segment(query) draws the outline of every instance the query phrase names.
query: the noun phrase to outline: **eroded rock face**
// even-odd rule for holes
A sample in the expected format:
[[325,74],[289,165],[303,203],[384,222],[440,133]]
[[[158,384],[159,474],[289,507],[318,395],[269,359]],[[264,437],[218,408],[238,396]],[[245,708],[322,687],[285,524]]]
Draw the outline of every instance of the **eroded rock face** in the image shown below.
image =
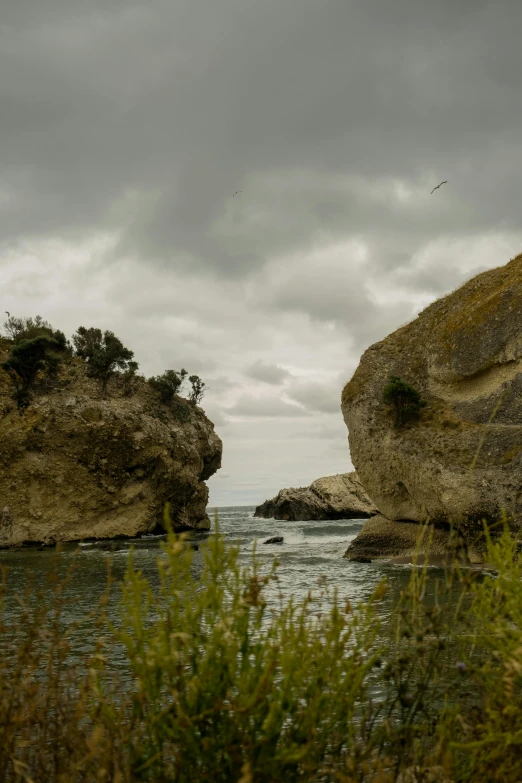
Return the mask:
[[254,516],[259,517],[295,521],[357,518],[366,518],[378,512],[369,499],[356,474],[356,472],[319,478],[308,487],[302,488],[287,488],[280,491],[277,496],[257,507]]
[[70,541],[86,538],[112,538],[116,536],[134,536],[161,527],[165,502],[170,501],[172,518],[177,529],[208,529],[211,524],[206,512],[208,490],[204,482],[221,466],[222,443],[203,411],[185,400],[176,397],[173,406],[161,404],[144,380],[136,379],[134,395],[126,398],[116,381],[111,382],[108,399],[102,400],[98,383],[86,377],[81,363],[73,362],[54,389],[34,397],[33,404],[21,415],[15,408],[2,416],[0,424],[0,545],[6,546],[26,542]]
[[[522,254],[503,267],[480,274],[456,291],[432,304],[413,321],[371,347],[365,352],[353,377],[343,390],[342,411],[348,428],[352,460],[367,492],[382,514],[392,520],[454,522],[464,532],[469,545],[481,526],[480,519],[496,523],[504,511],[515,524],[522,522]],[[415,386],[427,403],[418,420],[398,429],[394,427],[390,410],[382,401],[383,388],[392,374]]]

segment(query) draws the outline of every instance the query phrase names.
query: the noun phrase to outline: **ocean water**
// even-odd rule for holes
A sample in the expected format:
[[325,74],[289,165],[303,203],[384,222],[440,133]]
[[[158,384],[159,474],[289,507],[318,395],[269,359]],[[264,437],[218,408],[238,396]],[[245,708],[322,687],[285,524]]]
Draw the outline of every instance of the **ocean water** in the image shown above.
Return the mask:
[[[349,599],[352,605],[368,599],[381,581],[386,578],[391,588],[387,598],[379,604],[379,613],[385,621],[389,615],[391,602],[406,585],[410,576],[411,566],[374,562],[370,564],[354,563],[342,557],[345,550],[364,524],[364,520],[288,522],[253,518],[254,507],[218,508],[220,533],[240,547],[240,560],[246,564],[251,560],[254,547],[263,566],[268,569],[277,556],[279,581],[267,586],[267,599],[275,604],[280,596],[302,598],[310,591],[319,596],[321,582],[338,589],[340,597]],[[4,615],[8,625],[18,611],[14,595],[21,592],[30,584],[32,596],[41,590],[43,602],[50,599],[49,576],[57,572],[63,575],[71,565],[75,568],[67,593],[69,601],[64,614],[65,622],[85,618],[96,605],[106,586],[108,564],[115,579],[120,580],[125,572],[129,552],[132,546],[135,566],[143,572],[153,587],[158,584],[157,566],[163,536],[146,536],[141,538],[107,542],[88,542],[65,545],[58,560],[54,549],[25,548],[0,551],[0,566],[6,569],[8,587]],[[75,634],[75,650],[80,654],[92,648],[95,631],[94,623],[86,620]],[[117,583],[112,589],[108,613],[116,619],[119,591]],[[284,543],[276,545],[267,545],[262,542],[273,536],[283,536]],[[116,650],[111,664],[117,668],[124,663],[121,651]],[[204,541],[209,534],[193,533],[190,538],[196,543]],[[203,556],[200,549],[194,553],[194,564]],[[212,519],[213,511],[211,507],[209,513]]]

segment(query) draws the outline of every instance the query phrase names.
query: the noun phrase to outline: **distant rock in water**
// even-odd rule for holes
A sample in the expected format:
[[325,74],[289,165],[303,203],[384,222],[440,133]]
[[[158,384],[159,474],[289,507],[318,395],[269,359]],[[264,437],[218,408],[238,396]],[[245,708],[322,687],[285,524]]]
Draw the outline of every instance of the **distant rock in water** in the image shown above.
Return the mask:
[[[5,402],[0,423],[0,546],[10,546],[26,542],[48,543],[84,539],[110,539],[119,536],[133,536],[163,528],[163,511],[166,500],[171,503],[171,515],[175,529],[208,529],[211,524],[206,512],[208,490],[204,482],[221,466],[222,443],[202,409],[180,397],[164,405],[143,378],[135,378],[135,392],[128,397],[117,376],[110,381],[108,399],[101,399],[99,381],[87,377],[84,362],[72,358],[60,371],[53,387],[34,395],[33,403],[21,414],[12,404],[10,411]],[[11,390],[9,377],[0,369],[0,385],[4,401],[9,399]],[[0,344],[0,361],[5,358],[10,345],[4,339]]]
[[[521,254],[506,265],[477,275],[457,290],[426,308],[417,318],[366,350],[354,375],[342,393],[342,411],[349,431],[350,451],[357,473],[372,500],[389,520],[431,521],[436,524],[452,522],[459,527],[473,556],[480,559],[484,543],[479,541],[483,519],[493,524],[505,513],[516,526],[522,522],[522,261]],[[425,404],[412,419],[397,426],[392,406],[383,402],[383,389],[393,375],[417,390]],[[382,546],[389,534],[382,531]]]
[[274,536],[264,541],[263,544],[282,544],[284,541],[284,537],[282,536]]
[[264,518],[274,518],[278,520],[293,521],[343,519],[356,518],[367,518],[379,512],[369,499],[356,474],[352,472],[318,479],[308,487],[302,488],[289,488],[280,490],[277,496],[265,502],[256,508],[254,516]]

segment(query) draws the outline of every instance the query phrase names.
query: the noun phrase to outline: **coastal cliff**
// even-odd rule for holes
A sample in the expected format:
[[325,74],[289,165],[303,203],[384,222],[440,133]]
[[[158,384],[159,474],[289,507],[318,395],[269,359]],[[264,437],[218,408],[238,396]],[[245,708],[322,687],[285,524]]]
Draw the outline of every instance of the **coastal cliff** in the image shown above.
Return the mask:
[[[88,376],[84,362],[71,357],[61,368],[58,377],[35,394],[29,406],[20,411],[12,402],[8,374],[0,370],[0,389],[2,404],[0,423],[0,547],[32,542],[51,542],[136,535],[162,529],[164,503],[169,501],[175,529],[208,529],[211,524],[206,512],[208,492],[205,482],[221,465],[222,443],[202,408],[176,395],[168,405],[161,402],[144,378],[134,377],[132,395],[121,377],[112,378],[108,398],[102,398],[99,382]],[[9,345],[5,339],[0,346],[0,359],[7,355]]]
[[273,498],[265,502],[256,508],[254,516],[258,517],[289,521],[322,520],[356,518],[368,518],[378,511],[369,499],[356,474],[356,472],[325,477],[316,480],[308,487],[283,489]]
[[[390,520],[457,524],[470,545],[484,520],[495,524],[504,515],[517,527],[522,521],[522,254],[506,265],[477,275],[457,290],[426,308],[416,319],[368,349],[342,395],[342,410],[349,432],[350,453],[361,482],[381,513]],[[383,390],[391,377],[400,378],[416,390],[423,402],[416,416],[398,427],[389,405],[383,401]]]

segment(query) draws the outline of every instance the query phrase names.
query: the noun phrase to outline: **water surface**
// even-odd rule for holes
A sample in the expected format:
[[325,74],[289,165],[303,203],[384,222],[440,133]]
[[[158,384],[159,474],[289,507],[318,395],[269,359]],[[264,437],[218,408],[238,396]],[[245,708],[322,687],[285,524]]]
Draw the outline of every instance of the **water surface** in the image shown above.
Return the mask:
[[[218,509],[220,530],[226,539],[239,545],[241,561],[247,565],[255,544],[260,561],[268,567],[276,556],[279,561],[279,582],[267,585],[267,598],[276,604],[279,592],[288,597],[303,598],[311,589],[313,593],[319,592],[319,583],[326,580],[330,587],[337,587],[341,597],[349,599],[352,604],[367,600],[384,577],[391,585],[389,597],[379,605],[379,612],[385,621],[389,615],[390,602],[407,583],[412,566],[375,562],[369,564],[355,563],[343,558],[344,552],[364,524],[364,520],[350,520],[294,522],[258,519],[253,517],[254,507],[230,507]],[[0,565],[8,568],[8,593],[10,597],[4,610],[8,620],[18,611],[12,597],[15,592],[22,592],[30,580],[33,592],[43,588],[45,601],[50,597],[49,577],[57,568],[62,575],[72,563],[76,568],[68,592],[70,602],[65,613],[66,622],[86,616],[96,605],[106,586],[108,560],[114,577],[121,580],[125,572],[129,550],[133,548],[135,566],[143,572],[153,587],[158,585],[157,562],[161,554],[160,546],[164,536],[146,536],[141,538],[112,542],[85,542],[65,545],[58,561],[54,548],[26,548],[0,551]],[[91,649],[95,631],[93,622],[86,622],[75,636],[75,646],[79,654]],[[119,589],[117,585],[112,590],[109,613],[116,620]],[[275,535],[284,536],[284,543],[277,545],[264,545],[264,540]],[[111,666],[123,665],[122,650],[115,651]],[[209,534],[195,533],[191,536],[195,543],[205,541]],[[200,550],[194,553],[195,566],[203,558]]]

